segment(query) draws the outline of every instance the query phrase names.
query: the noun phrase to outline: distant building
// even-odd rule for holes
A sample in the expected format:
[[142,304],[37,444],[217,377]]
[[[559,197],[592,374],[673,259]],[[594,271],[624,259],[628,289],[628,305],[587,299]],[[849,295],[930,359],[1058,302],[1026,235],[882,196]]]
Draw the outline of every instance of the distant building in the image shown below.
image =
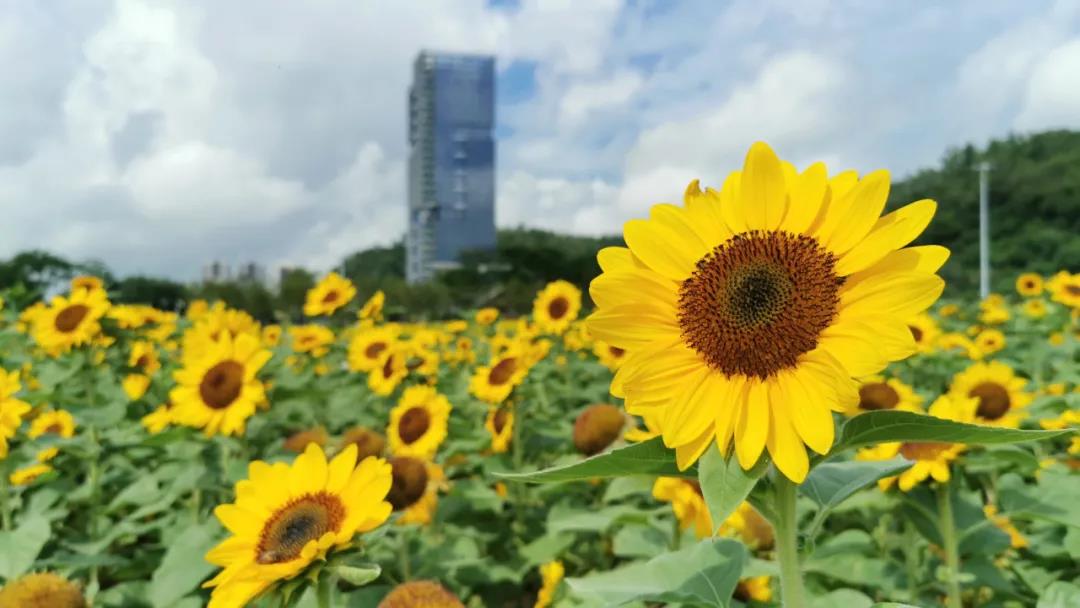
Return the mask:
[[406,238],[406,279],[412,283],[429,280],[435,271],[460,266],[460,252],[471,249],[493,249],[495,245],[495,174],[494,113],[495,81],[493,57],[434,53],[420,52],[414,63],[413,83],[409,92],[409,125],[408,226]]
[[231,270],[227,264],[216,260],[203,267],[203,282],[207,283],[222,282],[227,281],[231,279]]
[[240,266],[236,274],[236,280],[243,282],[248,282],[261,284],[265,284],[265,269],[260,265],[254,262],[250,262]]

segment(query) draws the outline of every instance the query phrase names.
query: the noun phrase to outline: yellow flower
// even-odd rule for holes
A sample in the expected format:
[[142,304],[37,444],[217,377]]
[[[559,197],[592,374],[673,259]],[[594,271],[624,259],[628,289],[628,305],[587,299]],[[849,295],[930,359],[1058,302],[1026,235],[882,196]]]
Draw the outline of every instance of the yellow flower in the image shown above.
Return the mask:
[[1007,321],[1012,317],[1008,307],[995,305],[983,307],[978,320],[987,325],[996,325],[1001,324]]
[[397,338],[397,331],[392,327],[385,327],[358,332],[352,339],[349,344],[347,357],[350,370],[360,372],[370,372],[378,367],[384,354],[395,346]]
[[918,201],[881,217],[889,191],[889,173],[880,170],[860,178],[852,170],[828,179],[824,165],[817,163],[801,173],[779,160],[768,146],[759,142],[750,148],[743,171],[730,174],[721,191],[701,191],[696,181],[687,188],[684,206],[654,205],[649,219],[627,221],[623,235],[630,248],[610,247],[597,255],[603,274],[592,282],[589,292],[598,309],[588,320],[592,336],[628,351],[610,389],[634,415],[650,409],[662,410],[664,444],[675,449],[679,469],[689,468],[711,444],[725,454],[731,445],[742,467],[751,468],[766,449],[781,473],[800,483],[810,467],[804,444],[822,455],[829,451],[835,434],[831,411],[845,411],[859,398],[855,378],[871,375],[917,351],[907,321],[936,302],[945,284],[936,274],[949,252],[938,246],[905,247],[925,229],[937,206],[932,200]]
[[13,397],[21,388],[18,372],[8,372],[0,367],[0,460],[8,455],[8,440],[14,436],[16,430],[21,426],[23,418],[31,409],[30,405],[23,401]]
[[947,351],[960,351],[968,358],[974,360],[982,359],[983,355],[974,342],[962,334],[955,332],[952,332],[942,335],[938,342],[940,348]]
[[976,335],[974,342],[977,348],[982,352],[984,356],[995,353],[1003,349],[1006,344],[1006,340],[1005,335],[999,330],[990,328],[983,330]]
[[295,432],[284,440],[282,447],[287,451],[299,454],[304,452],[309,444],[315,444],[321,448],[326,446],[329,439],[327,432],[323,427],[315,427]]
[[975,418],[979,424],[1017,428],[1024,415],[1023,409],[1031,402],[1033,395],[1023,391],[1029,380],[1017,376],[1011,367],[998,361],[985,363],[975,363],[953,378],[949,393],[954,398],[972,397],[979,400]]
[[16,608],[86,608],[88,605],[79,586],[53,573],[42,572],[27,574],[5,585],[0,591],[0,606]]
[[565,570],[561,561],[556,560],[543,564],[540,568],[540,573],[542,581],[542,585],[533,608],[545,608],[553,603],[554,596],[565,574]]
[[63,438],[70,438],[74,436],[76,425],[73,417],[69,412],[62,410],[51,410],[40,413],[32,422],[28,435],[31,439],[35,439],[47,434],[57,435]]
[[1048,312],[1047,303],[1042,299],[1036,299],[1032,298],[1024,302],[1023,307],[1023,311],[1026,316],[1033,319],[1040,319],[1046,316]]
[[369,456],[382,456],[385,448],[386,442],[385,438],[379,433],[364,427],[359,426],[348,429],[341,438],[341,450],[349,445],[353,445],[357,447],[358,460],[362,460]]
[[863,379],[859,388],[859,401],[845,412],[849,415],[855,415],[870,411],[883,410],[897,410],[921,413],[923,399],[917,395],[912,387],[895,378],[886,379],[881,376],[874,376]]
[[385,295],[382,290],[378,290],[365,302],[358,313],[358,319],[365,320],[377,321],[381,320],[385,301]]
[[491,448],[493,453],[504,453],[508,451],[513,434],[514,417],[512,409],[507,407],[490,407],[485,422],[485,428],[491,436]]
[[312,316],[329,315],[350,302],[356,294],[356,289],[351,281],[335,272],[331,272],[316,285],[308,291],[303,311],[305,315]]
[[1044,287],[1042,278],[1039,274],[1033,273],[1025,273],[1018,276],[1016,280],[1015,287],[1018,294],[1028,297],[1041,295]]
[[715,529],[711,516],[706,505],[698,483],[689,479],[669,477],[658,477],[654,483],[652,493],[654,498],[660,501],[670,503],[682,531],[693,526],[695,534],[699,539],[712,536]]
[[197,299],[188,303],[185,314],[188,319],[192,321],[197,321],[205,315],[209,310],[209,305],[207,301],[202,299]]
[[[396,522],[400,525],[416,524],[421,526],[431,524],[438,505],[438,492],[447,487],[444,471],[440,466],[432,462],[412,459],[424,463],[426,481],[423,486],[423,490],[418,499],[399,509],[401,513]],[[396,463],[400,461],[400,458],[394,458],[392,462]],[[391,494],[395,493],[392,489]]]
[[41,450],[37,453],[36,458],[39,463],[47,463],[54,459],[59,453],[59,448],[55,446],[49,447]]
[[169,393],[173,405],[172,418],[175,423],[202,429],[208,437],[215,434],[236,435],[244,433],[246,421],[265,399],[264,385],[255,375],[271,357],[271,352],[262,348],[257,338],[248,334],[242,334],[233,339],[227,335],[210,345],[200,358],[189,360],[182,369],[173,374],[178,385]]
[[128,361],[129,367],[135,368],[144,374],[151,375],[158,371],[161,366],[155,347],[152,343],[145,341],[136,341],[132,345]]
[[619,438],[626,423],[626,419],[618,407],[610,404],[593,404],[584,409],[577,417],[573,429],[573,439],[574,445],[578,452],[586,456],[592,456],[603,451]]
[[562,334],[577,317],[581,307],[581,293],[579,289],[569,282],[558,280],[550,283],[536,295],[533,306],[533,320],[541,332],[553,334]]
[[941,333],[939,326],[932,316],[926,313],[920,313],[908,321],[908,327],[915,341],[919,353],[929,353],[935,351],[937,340]]
[[128,374],[122,382],[122,386],[125,393],[131,401],[140,399],[145,394],[149,387],[151,381],[148,376],[141,374]]
[[315,357],[320,357],[328,352],[328,346],[334,342],[334,334],[331,329],[320,325],[309,324],[290,327],[289,331],[293,350],[300,353],[308,353]]
[[39,463],[18,469],[9,475],[9,481],[12,485],[17,486],[29,485],[35,481],[41,476],[54,470],[49,464]]
[[476,323],[483,326],[487,326],[492,324],[499,318],[499,309],[492,307],[487,307],[476,311],[475,318]]
[[410,581],[399,584],[387,595],[382,599],[376,608],[465,608],[458,598],[439,584],[433,581],[419,580],[421,581]]
[[98,291],[103,290],[104,284],[100,278],[86,275],[73,277],[70,282],[70,292],[73,294],[79,291]]
[[734,595],[735,598],[745,603],[751,601],[765,603],[771,602],[772,596],[772,590],[770,584],[770,578],[767,574],[762,576],[752,577],[740,580],[737,585]]
[[368,388],[376,394],[383,397],[391,395],[397,387],[408,374],[407,361],[407,354],[405,350],[399,347],[384,352],[381,356],[378,365],[368,373]]
[[404,391],[396,407],[391,410],[389,426],[387,433],[391,454],[403,456],[410,456],[425,459],[433,458],[438,448],[446,438],[449,415],[452,408],[448,400],[433,388],[426,386],[412,386]]
[[743,501],[736,509],[721,525],[719,532],[724,535],[739,537],[746,546],[756,551],[767,551],[773,548],[775,543],[775,535],[771,524],[754,509],[748,502]]
[[1072,274],[1067,271],[1063,270],[1053,276],[1048,285],[1052,300],[1075,309],[1080,307],[1080,273]]
[[645,429],[635,428],[637,427],[629,428],[624,432],[624,439],[629,442],[640,442],[645,441],[661,435],[660,426],[655,416],[655,412],[646,412],[640,416],[645,426]]
[[617,370],[624,360],[626,352],[624,349],[610,345],[602,341],[598,340],[593,343],[593,352],[604,366],[613,371]]
[[273,324],[263,327],[262,332],[262,340],[265,347],[273,347],[279,344],[282,333],[281,325]]
[[53,298],[50,305],[35,317],[33,331],[35,340],[48,352],[55,355],[66,351],[75,346],[81,346],[90,343],[101,331],[99,320],[108,311],[109,303],[104,292],[100,290],[89,291],[81,290],[72,293],[70,297],[57,296]]
[[385,523],[392,508],[385,499],[392,483],[390,466],[381,459],[369,458],[356,465],[356,448],[350,446],[328,463],[322,448],[312,444],[292,464],[255,461],[250,464],[248,479],[236,483],[236,503],[218,506],[214,513],[232,535],[207,554],[206,560],[224,569],[204,587],[214,587],[209,604],[210,608],[242,606],[274,583],[295,577],[310,564],[325,557],[333,548],[347,546],[358,533],[370,531]]
[[1011,521],[1009,517],[1003,514],[999,514],[996,505],[988,504],[983,507],[985,515],[993,524],[1009,536],[1011,547],[1015,549],[1024,548],[1029,546],[1029,542],[1019,531]]
[[172,423],[171,404],[167,403],[158,406],[154,411],[147,415],[142,417],[140,422],[151,435],[160,433]]
[[498,404],[505,400],[513,390],[517,386],[523,381],[529,370],[530,362],[521,349],[513,348],[492,359],[489,366],[478,366],[471,379],[469,387],[471,393],[479,399],[492,404]]
[[942,306],[938,311],[940,316],[944,317],[948,317],[956,315],[960,310],[960,308],[957,304],[951,303]]

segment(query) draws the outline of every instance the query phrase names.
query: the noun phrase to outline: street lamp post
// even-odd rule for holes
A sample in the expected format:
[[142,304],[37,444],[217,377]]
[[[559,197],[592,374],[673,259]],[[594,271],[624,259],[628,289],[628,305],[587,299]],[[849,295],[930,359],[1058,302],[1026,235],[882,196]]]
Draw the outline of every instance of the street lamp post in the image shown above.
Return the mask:
[[990,294],[990,281],[989,204],[989,173],[991,169],[990,163],[983,161],[977,167],[979,174],[979,243],[980,285],[980,297],[984,299]]

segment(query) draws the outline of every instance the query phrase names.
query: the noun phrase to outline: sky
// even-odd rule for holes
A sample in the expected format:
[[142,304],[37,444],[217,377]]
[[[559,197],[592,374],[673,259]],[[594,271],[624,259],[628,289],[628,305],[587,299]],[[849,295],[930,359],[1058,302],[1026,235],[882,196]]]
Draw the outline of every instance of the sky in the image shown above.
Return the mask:
[[495,54],[498,67],[497,225],[528,226],[579,234],[612,234],[656,202],[677,201],[691,178],[717,186],[755,140],[764,140],[799,167],[823,159],[832,170],[888,168],[896,179],[936,163],[948,147],[1049,128],[1080,128],[1080,3],[1075,0],[960,0],[944,3],[747,0],[310,0],[59,0],[48,2],[0,1],[0,258],[34,247],[77,260],[99,259],[120,275],[147,274],[192,281],[211,260],[327,270],[352,251],[401,239],[405,224],[406,97],[413,59],[420,49]]

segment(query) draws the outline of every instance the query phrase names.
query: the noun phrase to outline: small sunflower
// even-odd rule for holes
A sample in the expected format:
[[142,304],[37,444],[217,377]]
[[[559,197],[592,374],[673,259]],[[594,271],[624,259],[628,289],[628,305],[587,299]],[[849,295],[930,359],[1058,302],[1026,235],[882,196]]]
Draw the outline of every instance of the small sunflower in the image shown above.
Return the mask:
[[471,393],[479,399],[492,404],[498,404],[504,401],[510,394],[524,379],[529,371],[530,361],[525,352],[518,348],[512,348],[493,358],[488,366],[478,366],[471,378],[469,388]]
[[132,344],[128,360],[128,366],[137,370],[141,373],[151,375],[155,373],[160,369],[161,365],[155,346],[151,342],[140,340]]
[[743,501],[721,525],[719,532],[724,535],[739,537],[746,546],[755,551],[769,551],[775,546],[775,535],[771,524],[752,507],[749,502]]
[[350,445],[356,446],[359,461],[367,457],[372,456],[382,457],[386,444],[386,439],[379,433],[365,427],[357,426],[346,430],[341,439],[341,450]]
[[999,513],[996,506],[992,504],[988,504],[983,507],[984,513],[989,520],[997,527],[1008,535],[1010,539],[1010,544],[1012,548],[1017,549],[1028,547],[1030,543],[1024,535],[1017,529],[1008,516]]
[[507,407],[490,407],[485,422],[485,428],[491,436],[491,449],[493,453],[504,453],[508,451],[513,434],[514,417],[512,409]]
[[922,413],[922,398],[917,395],[912,387],[895,378],[886,379],[881,376],[873,376],[862,380],[859,389],[859,401],[845,412],[849,415],[856,415],[870,411],[885,410],[896,410]]
[[392,470],[392,484],[387,497],[395,512],[401,513],[397,523],[404,524],[418,524],[425,525],[430,523],[438,502],[437,492],[445,483],[445,476],[441,467],[433,463],[417,458],[405,456],[395,456],[390,459]]
[[66,439],[74,436],[76,427],[74,419],[70,413],[64,410],[49,410],[41,413],[32,421],[28,434],[31,439],[35,439],[47,434],[55,435]]
[[670,503],[680,527],[683,531],[693,526],[695,534],[699,539],[712,536],[716,529],[703,497],[699,484],[695,481],[683,478],[665,477],[658,477],[654,483],[652,491],[653,497],[662,502]]
[[1016,375],[1013,369],[1004,363],[994,361],[985,363],[976,363],[959,373],[953,378],[949,393],[954,399],[969,397],[977,399],[978,403],[975,415],[975,421],[981,424],[1016,428],[1024,417],[1023,409],[1031,402],[1033,396],[1024,390],[1029,380]]
[[176,423],[202,429],[208,437],[215,434],[238,435],[244,432],[246,421],[265,400],[264,384],[255,376],[271,357],[270,351],[263,349],[257,337],[243,333],[234,339],[226,335],[211,345],[199,358],[188,361],[182,369],[173,374],[178,385],[170,392],[170,400],[174,405],[172,416]]
[[610,404],[594,404],[586,408],[577,416],[573,429],[573,443],[578,452],[586,456],[593,456],[603,451],[619,438],[625,425],[626,419],[619,408]]
[[152,412],[142,417],[140,421],[149,434],[153,435],[160,433],[173,422],[171,402],[167,402],[160,405]]
[[376,329],[370,329],[358,332],[352,339],[348,347],[347,359],[350,370],[358,372],[369,372],[377,368],[386,352],[396,346],[398,334],[393,328],[384,326]]
[[542,585],[533,608],[545,608],[553,603],[555,594],[559,586],[565,575],[564,565],[561,561],[555,560],[541,565],[540,570]]
[[747,578],[740,580],[736,586],[733,597],[744,603],[752,602],[767,603],[772,600],[772,591],[770,583],[770,577],[766,575]]
[[357,316],[360,321],[380,321],[382,317],[385,300],[385,295],[382,290],[378,290],[363,304]]
[[949,351],[958,351],[971,360],[977,360],[983,357],[982,351],[966,336],[958,332],[950,332],[942,335],[938,341],[938,345],[942,350]]
[[409,373],[407,365],[408,355],[404,348],[397,347],[383,353],[377,366],[368,373],[368,386],[371,391],[380,396],[390,396]]
[[356,289],[351,281],[335,272],[331,272],[316,285],[308,291],[303,311],[305,315],[310,317],[324,315],[329,315],[350,302],[356,296]]
[[593,345],[593,352],[604,366],[613,371],[617,370],[624,360],[626,353],[624,349],[611,345],[597,339]]
[[935,351],[937,340],[941,333],[939,326],[935,319],[930,315],[926,313],[920,313],[908,321],[908,327],[915,341],[918,352],[926,354]]
[[412,386],[404,391],[396,407],[391,410],[389,426],[387,433],[391,454],[403,456],[409,456],[426,459],[432,458],[446,437],[449,415],[452,408],[448,400],[433,388],[426,386]]
[[1051,279],[1048,285],[1052,300],[1074,309],[1080,308],[1080,273],[1072,274],[1064,270],[1055,274]]
[[52,573],[44,572],[27,574],[6,584],[0,591],[0,606],[15,608],[86,608],[88,605],[81,589],[78,585]]
[[75,293],[79,291],[102,291],[104,288],[104,284],[101,278],[88,275],[80,275],[72,278],[70,282],[70,292]]
[[290,327],[289,331],[292,347],[295,352],[309,354],[317,358],[327,354],[329,345],[333,343],[335,338],[333,331],[327,327],[321,325],[310,324]]
[[35,339],[48,353],[55,354],[65,352],[73,347],[89,344],[101,331],[99,320],[108,311],[109,303],[104,292],[100,290],[89,291],[81,290],[72,293],[69,297],[55,296],[47,308],[35,316],[35,321],[33,330]]
[[465,608],[460,600],[449,591],[436,582],[432,581],[420,580],[422,581],[409,581],[398,585],[387,595],[382,599],[376,608]]
[[15,486],[22,486],[31,484],[43,475],[54,470],[50,465],[42,463],[37,463],[16,470],[9,475],[9,482]]
[[432,462],[425,462],[426,474],[427,481],[423,492],[418,500],[403,508],[397,522],[400,525],[414,524],[424,526],[431,524],[438,506],[438,492],[448,488],[444,471],[442,467]]
[[1043,292],[1044,286],[1042,277],[1038,274],[1034,273],[1024,273],[1017,277],[1015,287],[1018,294],[1027,297],[1038,296]]
[[985,356],[993,354],[1003,349],[1006,345],[1006,339],[1004,333],[999,330],[992,328],[987,328],[978,333],[974,340],[976,346]]
[[1048,308],[1045,300],[1037,298],[1032,298],[1025,301],[1022,308],[1023,312],[1028,318],[1035,319],[1040,319],[1044,317],[1048,314]]
[[269,348],[275,347],[279,344],[282,334],[282,326],[275,324],[263,326],[261,334],[263,345]]
[[356,448],[350,446],[328,463],[322,448],[312,444],[292,464],[255,461],[250,464],[248,478],[236,484],[236,503],[217,506],[214,514],[233,535],[206,554],[206,560],[224,569],[204,586],[213,588],[209,608],[243,606],[274,583],[292,578],[336,547],[348,545],[358,533],[370,531],[385,523],[392,507],[385,499],[391,485],[391,467],[382,459],[368,458],[356,465]]
[[589,287],[598,310],[588,320],[593,337],[627,350],[627,358],[614,377],[611,389],[633,415],[660,409],[664,444],[675,449],[679,469],[689,468],[711,444],[725,454],[732,446],[742,468],[751,468],[766,449],[779,470],[792,481],[802,482],[810,467],[804,444],[822,455],[832,447],[835,429],[830,411],[845,411],[858,397],[856,378],[878,373],[890,363],[912,355],[917,347],[906,322],[935,303],[945,284],[935,273],[948,257],[948,250],[934,246],[904,248],[926,228],[937,206],[925,199],[882,216],[889,190],[889,173],[880,170],[860,178],[851,170],[829,179],[821,162],[799,174],[792,165],[781,162],[767,144],[753,144],[742,171],[730,174],[720,191],[701,191],[696,180],[687,187],[684,206],[655,205],[648,220],[630,220],[623,229],[628,248],[603,248],[597,257],[603,272]]
[[143,374],[129,374],[122,380],[122,388],[130,400],[135,401],[141,398],[145,395],[151,383],[151,379],[147,376]]
[[541,332],[552,334],[561,334],[565,332],[572,322],[576,320],[581,308],[581,291],[574,285],[566,281],[559,280],[550,283],[536,295],[533,306],[533,321]]
[[314,444],[321,448],[325,447],[330,438],[323,427],[314,427],[295,432],[284,440],[282,447],[287,451],[299,454],[304,452],[309,444]]
[[475,315],[475,320],[477,324],[484,326],[488,326],[494,323],[498,318],[500,313],[498,309],[493,307],[486,307],[477,311]]

